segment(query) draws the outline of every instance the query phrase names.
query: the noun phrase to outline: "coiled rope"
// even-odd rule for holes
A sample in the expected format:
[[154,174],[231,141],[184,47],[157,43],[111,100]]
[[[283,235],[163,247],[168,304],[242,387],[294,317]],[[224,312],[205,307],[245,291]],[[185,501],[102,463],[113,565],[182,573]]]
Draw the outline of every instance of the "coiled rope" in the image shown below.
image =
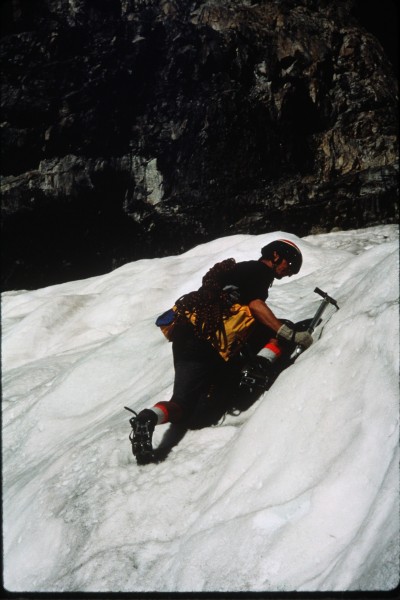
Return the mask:
[[209,340],[213,346],[224,350],[227,346],[227,339],[224,324],[224,318],[230,317],[232,303],[229,299],[227,294],[223,291],[220,279],[221,275],[233,269],[236,263],[235,259],[230,258],[218,263],[217,263],[207,272],[203,278],[201,287],[196,291],[189,292],[178,299],[175,303],[176,308],[180,319],[189,319],[194,313],[195,317],[192,321],[196,335],[200,338]]

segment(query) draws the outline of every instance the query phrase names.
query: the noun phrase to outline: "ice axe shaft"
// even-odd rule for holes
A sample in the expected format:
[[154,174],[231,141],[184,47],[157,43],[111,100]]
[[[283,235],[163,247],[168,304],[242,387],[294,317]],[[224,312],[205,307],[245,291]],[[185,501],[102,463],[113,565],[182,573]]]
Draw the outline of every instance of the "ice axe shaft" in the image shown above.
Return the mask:
[[[339,311],[339,307],[335,299],[330,296],[319,288],[318,287],[313,291],[320,295],[323,299],[320,304],[314,316],[311,321],[307,330],[311,335],[314,330],[319,323],[322,315],[329,304],[333,305]],[[294,358],[301,354],[305,350],[301,345],[297,345],[291,356],[293,358]]]
[[321,317],[326,308],[327,308],[328,304],[332,304],[338,311],[339,309],[336,300],[335,300],[325,292],[321,290],[318,286],[314,291],[314,292],[320,295],[323,299],[314,316],[308,328],[308,333],[312,333],[318,324]]

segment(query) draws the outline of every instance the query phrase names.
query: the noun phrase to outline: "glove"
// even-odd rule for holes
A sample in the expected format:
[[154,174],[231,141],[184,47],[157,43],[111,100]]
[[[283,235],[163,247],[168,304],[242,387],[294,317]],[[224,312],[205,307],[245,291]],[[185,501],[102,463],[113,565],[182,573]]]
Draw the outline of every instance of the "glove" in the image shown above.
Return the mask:
[[285,341],[286,341],[301,345],[305,350],[313,343],[313,339],[310,333],[306,332],[296,332],[285,324],[280,327],[277,333],[277,337]]

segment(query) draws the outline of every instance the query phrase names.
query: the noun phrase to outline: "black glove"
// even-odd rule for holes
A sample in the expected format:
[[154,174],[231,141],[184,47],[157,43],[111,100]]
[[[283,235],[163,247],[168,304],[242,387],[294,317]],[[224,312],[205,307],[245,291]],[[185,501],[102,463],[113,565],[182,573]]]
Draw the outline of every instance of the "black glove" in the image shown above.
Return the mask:
[[296,332],[285,324],[280,327],[277,333],[277,338],[285,341],[301,345],[305,350],[313,343],[313,339],[310,333],[306,331],[302,332]]

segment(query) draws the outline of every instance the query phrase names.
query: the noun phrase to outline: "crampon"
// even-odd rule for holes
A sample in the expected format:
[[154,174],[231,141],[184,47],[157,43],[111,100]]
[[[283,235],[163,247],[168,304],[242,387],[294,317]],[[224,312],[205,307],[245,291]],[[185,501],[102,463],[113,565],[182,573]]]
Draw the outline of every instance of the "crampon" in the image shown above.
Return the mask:
[[137,464],[141,465],[155,462],[155,456],[152,444],[152,437],[155,426],[152,419],[147,416],[147,411],[143,410],[139,414],[127,407],[123,407],[127,410],[136,415],[129,420],[132,430],[129,435],[132,447],[132,452],[136,459]]

